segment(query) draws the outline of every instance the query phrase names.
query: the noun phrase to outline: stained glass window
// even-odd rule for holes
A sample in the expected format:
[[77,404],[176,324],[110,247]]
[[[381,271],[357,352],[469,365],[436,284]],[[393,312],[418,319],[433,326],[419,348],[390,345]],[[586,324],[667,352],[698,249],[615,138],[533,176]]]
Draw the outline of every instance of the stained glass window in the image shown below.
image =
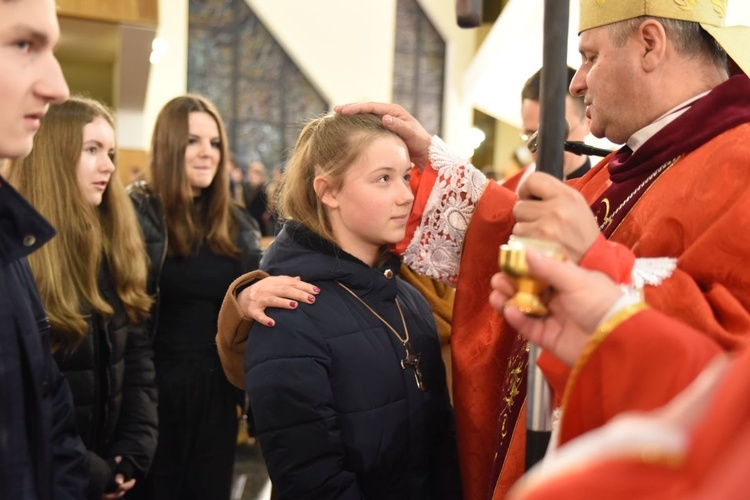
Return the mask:
[[397,0],[397,18],[395,48],[393,102],[400,104],[420,121],[430,133],[440,134],[442,125],[445,54],[445,42],[415,0]]
[[302,123],[327,111],[330,106],[300,71],[249,7],[244,0],[189,0],[188,90],[205,96],[215,103],[226,125],[230,149],[234,152],[240,167],[254,160],[260,160],[269,168],[285,160],[288,152],[294,145]]

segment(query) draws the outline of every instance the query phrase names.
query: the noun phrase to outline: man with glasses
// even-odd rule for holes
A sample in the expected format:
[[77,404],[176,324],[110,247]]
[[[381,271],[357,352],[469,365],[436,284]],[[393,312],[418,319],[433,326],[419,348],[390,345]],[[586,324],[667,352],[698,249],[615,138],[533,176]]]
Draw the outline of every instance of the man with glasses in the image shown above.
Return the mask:
[[[540,121],[540,90],[541,68],[525,82],[521,95],[521,111],[523,134],[527,139],[538,130]],[[584,97],[567,94],[565,100],[565,117],[570,127],[566,141],[583,141],[588,136],[590,129],[590,124],[585,115]],[[567,180],[583,176],[592,167],[589,157],[566,152],[563,161],[563,174]],[[566,87],[569,87],[575,73],[574,69],[568,67]]]

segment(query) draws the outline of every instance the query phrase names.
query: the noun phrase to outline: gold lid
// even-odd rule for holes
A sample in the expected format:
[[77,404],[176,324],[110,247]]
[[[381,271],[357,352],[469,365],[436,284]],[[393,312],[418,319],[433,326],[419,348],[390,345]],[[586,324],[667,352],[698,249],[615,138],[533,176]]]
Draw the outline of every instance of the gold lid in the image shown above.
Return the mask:
[[750,75],[750,27],[742,26],[725,27],[725,22],[728,0],[580,0],[579,34],[584,31],[606,25],[642,16],[649,16],[673,19],[699,23],[721,46],[743,71],[746,75]]

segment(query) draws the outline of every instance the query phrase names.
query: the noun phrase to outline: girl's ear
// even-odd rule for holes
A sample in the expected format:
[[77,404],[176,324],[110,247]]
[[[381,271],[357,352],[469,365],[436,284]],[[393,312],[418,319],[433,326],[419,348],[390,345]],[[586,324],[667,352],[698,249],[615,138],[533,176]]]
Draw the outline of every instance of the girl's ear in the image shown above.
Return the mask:
[[323,205],[329,208],[337,208],[338,206],[337,194],[332,187],[328,178],[322,174],[315,177],[313,183],[313,187],[317,197],[320,199]]

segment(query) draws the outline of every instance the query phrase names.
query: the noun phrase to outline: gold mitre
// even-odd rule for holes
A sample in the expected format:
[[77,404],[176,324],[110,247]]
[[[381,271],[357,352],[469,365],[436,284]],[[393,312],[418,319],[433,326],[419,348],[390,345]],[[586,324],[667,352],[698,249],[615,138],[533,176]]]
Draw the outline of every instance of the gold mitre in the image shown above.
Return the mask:
[[750,75],[750,27],[742,26],[725,26],[725,22],[728,0],[580,0],[580,16],[579,33],[594,28],[642,16],[651,16],[699,23],[719,44],[738,65],[746,75]]
[[601,26],[642,16],[651,16],[695,22],[715,26],[724,26],[727,6],[727,0],[580,0],[580,23],[579,33],[586,30]]

